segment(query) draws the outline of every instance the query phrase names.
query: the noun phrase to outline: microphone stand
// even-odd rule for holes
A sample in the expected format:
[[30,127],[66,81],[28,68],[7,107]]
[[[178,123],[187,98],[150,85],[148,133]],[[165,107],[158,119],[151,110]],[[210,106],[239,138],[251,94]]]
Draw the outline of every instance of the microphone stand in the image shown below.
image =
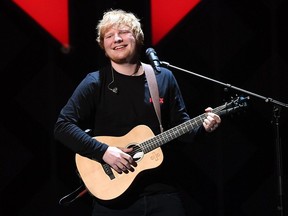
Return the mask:
[[235,90],[254,96],[264,100],[267,104],[269,102],[273,104],[274,104],[273,111],[273,119],[275,119],[271,122],[274,124],[275,142],[276,148],[276,161],[277,165],[278,185],[278,189],[279,203],[277,207],[277,211],[278,210],[280,215],[278,216],[284,216],[283,201],[282,175],[282,164],[281,143],[279,125],[280,112],[282,107],[287,108],[288,108],[288,104],[286,104],[268,97],[265,97],[255,93],[236,87],[230,84],[221,82],[217,80],[201,75],[187,70],[170,64],[168,62],[160,61],[161,66],[169,67],[185,72],[204,79],[211,81]]

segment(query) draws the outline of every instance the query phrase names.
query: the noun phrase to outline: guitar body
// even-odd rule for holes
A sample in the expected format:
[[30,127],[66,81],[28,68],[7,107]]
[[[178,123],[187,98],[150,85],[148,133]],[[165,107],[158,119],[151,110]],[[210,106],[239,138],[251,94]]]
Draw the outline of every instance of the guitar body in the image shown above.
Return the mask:
[[[145,170],[155,168],[161,164],[163,160],[163,155],[162,151],[160,147],[159,147],[145,154],[140,152],[141,158],[137,159],[137,166],[135,167],[133,172],[124,173],[120,174],[115,171],[111,168],[112,173],[116,177],[112,179],[107,174],[103,168],[102,164],[94,160],[89,159],[78,154],[75,155],[76,165],[80,176],[89,192],[96,197],[103,200],[108,200],[116,198],[126,191],[131,184],[139,173]],[[130,132],[125,135],[120,137],[102,136],[93,137],[101,142],[105,143],[111,146],[121,147],[138,146],[138,144],[143,142],[154,137],[152,130],[148,127],[144,125],[139,125],[131,130]]]

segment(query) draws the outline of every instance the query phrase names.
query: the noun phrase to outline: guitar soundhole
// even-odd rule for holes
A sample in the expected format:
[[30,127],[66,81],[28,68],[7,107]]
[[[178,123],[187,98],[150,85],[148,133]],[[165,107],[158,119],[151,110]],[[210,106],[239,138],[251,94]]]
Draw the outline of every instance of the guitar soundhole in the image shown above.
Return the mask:
[[129,148],[132,147],[133,149],[133,151],[129,153],[131,157],[132,156],[135,162],[136,161],[137,161],[141,159],[142,157],[143,159],[144,154],[142,150],[138,145],[133,144],[128,146]]

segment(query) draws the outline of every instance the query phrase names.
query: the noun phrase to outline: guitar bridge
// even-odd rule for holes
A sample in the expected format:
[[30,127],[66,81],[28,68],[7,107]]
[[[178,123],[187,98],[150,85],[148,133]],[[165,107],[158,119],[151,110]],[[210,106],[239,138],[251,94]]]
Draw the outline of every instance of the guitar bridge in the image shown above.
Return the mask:
[[115,177],[115,176],[112,171],[111,167],[107,164],[102,164],[102,166],[104,170],[105,173],[109,176],[110,180],[114,179]]

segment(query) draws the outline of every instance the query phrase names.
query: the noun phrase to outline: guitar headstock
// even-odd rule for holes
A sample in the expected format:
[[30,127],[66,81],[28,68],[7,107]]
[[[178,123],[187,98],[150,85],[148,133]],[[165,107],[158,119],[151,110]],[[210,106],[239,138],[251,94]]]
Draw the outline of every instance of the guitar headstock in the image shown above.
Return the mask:
[[244,97],[242,96],[238,96],[234,99],[232,98],[230,102],[227,102],[227,103],[223,105],[223,109],[220,111],[219,111],[218,115],[225,115],[235,113],[241,111],[242,111],[247,108],[248,105],[247,102],[250,98],[249,96]]

